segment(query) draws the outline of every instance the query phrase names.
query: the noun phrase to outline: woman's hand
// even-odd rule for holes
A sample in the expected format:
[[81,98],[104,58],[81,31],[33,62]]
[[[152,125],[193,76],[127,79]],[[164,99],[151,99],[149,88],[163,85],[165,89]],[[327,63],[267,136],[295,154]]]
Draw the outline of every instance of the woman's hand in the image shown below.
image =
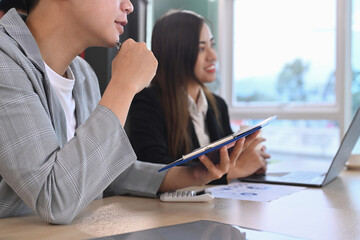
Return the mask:
[[199,185],[205,184],[213,180],[220,178],[232,168],[235,167],[237,160],[241,153],[243,149],[245,139],[243,138],[236,142],[234,147],[229,156],[228,152],[228,148],[232,147],[231,145],[225,146],[220,149],[220,162],[214,165],[213,161],[205,155],[203,155],[199,158],[203,165],[199,164],[194,169],[194,179],[199,181]]
[[230,180],[245,177],[251,175],[255,173],[260,174],[266,172],[267,160],[270,156],[266,151],[266,147],[260,144],[265,141],[265,138],[258,137],[253,139],[250,144],[246,147],[240,155],[236,162],[236,166],[230,169],[227,176],[229,181]]
[[203,185],[211,181],[222,177],[226,173],[228,172],[230,168],[234,168],[237,160],[241,153],[244,146],[245,139],[243,138],[236,141],[235,145],[229,156],[228,149],[229,146],[225,146],[220,149],[220,161],[218,164],[214,164],[206,155],[199,157],[202,164],[199,163],[198,165],[190,167],[174,167],[169,170],[164,180],[159,189],[160,192],[173,191],[182,188],[198,185],[198,186]]

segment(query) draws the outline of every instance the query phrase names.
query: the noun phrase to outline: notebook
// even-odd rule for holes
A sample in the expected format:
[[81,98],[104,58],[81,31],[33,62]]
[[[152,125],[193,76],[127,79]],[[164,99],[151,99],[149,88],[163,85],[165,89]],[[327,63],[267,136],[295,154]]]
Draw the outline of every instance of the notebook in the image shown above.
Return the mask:
[[[268,173],[264,175],[252,175],[248,177],[239,180],[246,182],[267,183],[280,184],[293,185],[315,187],[320,187],[324,186],[334,180],[340,173],[343,169],[360,135],[360,107],[356,113],[346,133],[341,142],[336,154],[331,161],[330,167],[326,171],[322,172],[308,171],[297,171],[285,173]],[[302,159],[298,161],[305,160],[306,159]]]
[[220,240],[224,239],[229,240],[280,240],[299,240],[304,238],[295,237],[266,231],[261,231],[218,222],[205,220],[200,220],[192,222],[161,227],[145,230],[121,234],[93,239],[94,240],[137,240],[141,239],[152,240]]
[[[203,147],[196,149],[190,153],[184,155],[179,159],[165,166],[157,171],[160,172],[167,169],[184,163],[197,158],[202,155],[207,154],[211,154],[211,156],[208,155],[209,158],[216,163],[220,158],[219,151],[214,151],[221,148],[222,146],[227,145],[243,137],[245,137],[259,130],[264,127],[277,117],[276,116],[272,116],[268,118],[251,127],[247,127],[238,131],[237,132],[211,143]],[[231,151],[231,148],[228,149]]]

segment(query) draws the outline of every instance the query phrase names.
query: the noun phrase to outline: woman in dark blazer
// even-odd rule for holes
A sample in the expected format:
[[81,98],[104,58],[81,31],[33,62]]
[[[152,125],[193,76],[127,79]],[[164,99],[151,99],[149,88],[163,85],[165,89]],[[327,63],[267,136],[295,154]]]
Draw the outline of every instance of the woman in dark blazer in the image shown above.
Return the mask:
[[[154,163],[168,164],[195,149],[226,136],[232,133],[227,106],[222,98],[212,93],[204,85],[215,80],[215,65],[217,58],[214,46],[214,39],[208,26],[202,17],[193,12],[185,11],[173,11],[168,13],[156,22],[153,30],[152,41],[152,50],[158,61],[158,67],[157,72],[150,86],[136,95],[133,101],[129,112],[126,129],[133,147],[139,160]],[[238,159],[235,167],[229,170],[228,174],[212,183],[226,183],[231,179],[248,176],[254,173],[264,172],[266,168],[266,159],[270,157],[265,151],[264,146],[261,150],[257,146],[266,139],[258,137],[248,145]],[[186,162],[189,166],[197,160]]]

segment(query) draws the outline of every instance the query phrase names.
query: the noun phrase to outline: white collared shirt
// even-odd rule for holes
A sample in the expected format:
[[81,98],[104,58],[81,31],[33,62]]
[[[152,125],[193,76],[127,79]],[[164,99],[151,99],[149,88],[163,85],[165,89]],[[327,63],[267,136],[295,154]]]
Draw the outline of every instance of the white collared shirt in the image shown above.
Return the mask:
[[67,141],[74,137],[75,133],[76,122],[75,111],[75,101],[72,93],[75,82],[75,78],[69,66],[66,71],[68,79],[54,72],[45,62],[45,68],[51,84],[54,89],[64,111],[66,117],[67,127]]
[[195,132],[197,136],[200,146],[201,147],[206,145],[210,143],[209,131],[205,123],[206,116],[208,108],[208,103],[204,92],[202,88],[200,88],[200,91],[199,96],[196,103],[190,95],[188,95],[188,107],[189,113],[193,123]]

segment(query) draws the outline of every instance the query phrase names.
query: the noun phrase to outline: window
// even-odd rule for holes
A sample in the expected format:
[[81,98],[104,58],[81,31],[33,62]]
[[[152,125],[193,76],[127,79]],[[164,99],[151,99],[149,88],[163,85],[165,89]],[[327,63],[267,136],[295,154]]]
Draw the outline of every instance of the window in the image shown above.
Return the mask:
[[226,82],[222,81],[221,93],[230,105],[231,118],[235,128],[242,124],[247,124],[274,114],[278,114],[278,120],[265,128],[263,133],[268,140],[266,144],[270,150],[279,153],[294,153],[325,157],[334,154],[351,119],[351,83],[350,50],[351,36],[350,25],[351,21],[349,11],[351,7],[350,0],[238,0],[228,1],[219,1],[219,26],[230,25],[223,31],[225,35],[219,35],[219,50],[221,61],[222,79],[231,79]]
[[[352,87],[352,97],[353,115],[360,106],[360,0],[353,0],[352,5],[352,32],[351,30],[352,36],[351,60],[352,66],[352,80],[353,78]],[[354,153],[360,154],[360,139],[354,149]]]
[[233,59],[233,105],[262,104],[285,104],[289,103],[306,104],[316,103],[335,104],[335,91],[334,86],[335,80],[336,38],[336,0],[250,0],[234,0],[234,7],[233,46],[234,50]]

